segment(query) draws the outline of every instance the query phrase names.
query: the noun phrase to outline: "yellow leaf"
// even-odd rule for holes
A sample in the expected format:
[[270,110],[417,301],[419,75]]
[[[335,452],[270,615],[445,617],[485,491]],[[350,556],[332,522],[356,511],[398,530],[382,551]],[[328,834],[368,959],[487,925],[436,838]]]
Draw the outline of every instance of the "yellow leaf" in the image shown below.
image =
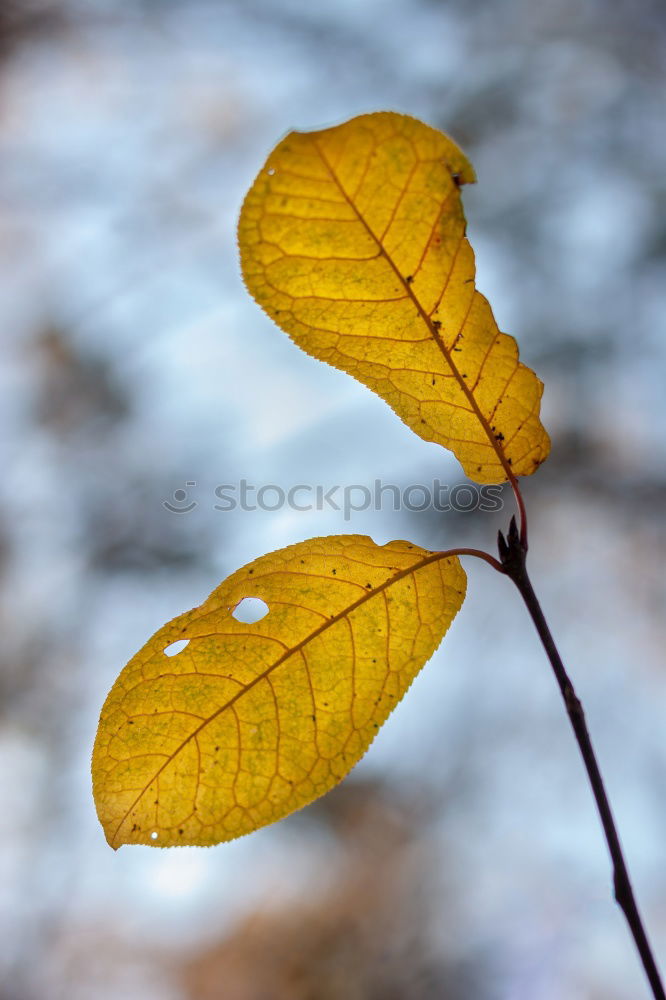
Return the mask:
[[238,225],[241,263],[246,285],[259,304],[307,353],[347,372],[379,394],[420,437],[453,449],[471,480],[495,483],[534,472],[547,455],[551,443],[538,418],[543,383],[519,361],[515,339],[499,332],[488,303],[474,287],[474,254],[467,239],[459,187],[475,179],[471,165],[450,138],[410,117],[392,113],[374,113],[319,132],[289,134],[270,155],[245,200]]
[[[351,535],[313,539],[263,556],[233,574],[213,592],[202,606],[178,617],[158,631],[122,671],[103,707],[93,754],[93,788],[98,813],[109,844],[208,845],[238,837],[297,810],[336,785],[362,756],[379,728],[435,649],[462,604],[467,580],[458,560],[399,540],[380,547],[367,537]],[[231,614],[244,597],[260,597],[269,607],[268,615],[250,626],[239,621]],[[171,656],[170,644],[189,639],[183,650]]]

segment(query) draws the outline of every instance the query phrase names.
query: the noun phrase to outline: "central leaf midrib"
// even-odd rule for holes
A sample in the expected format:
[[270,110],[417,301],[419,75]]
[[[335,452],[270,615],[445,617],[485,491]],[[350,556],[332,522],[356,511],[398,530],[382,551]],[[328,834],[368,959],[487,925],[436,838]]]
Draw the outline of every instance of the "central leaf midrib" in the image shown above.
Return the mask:
[[[359,221],[376,244],[380,253],[390,266],[419,313],[435,342],[439,348],[479,421],[509,480],[514,483],[515,477],[500,445],[481,411],[473,393],[459,371],[437,330],[414,293],[411,284],[405,278],[384,246],[381,239],[373,230],[343,186],[320,144],[314,139],[315,147],[338,190]],[[475,288],[473,294],[477,294]]]

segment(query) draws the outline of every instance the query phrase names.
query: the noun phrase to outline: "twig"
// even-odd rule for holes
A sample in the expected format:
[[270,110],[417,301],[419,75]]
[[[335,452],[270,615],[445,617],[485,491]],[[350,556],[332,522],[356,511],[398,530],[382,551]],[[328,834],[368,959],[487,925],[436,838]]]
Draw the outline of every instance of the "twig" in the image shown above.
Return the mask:
[[498,545],[503,571],[517,586],[536,628],[555,675],[587,772],[601,820],[613,867],[614,896],[625,916],[638,951],[655,1000],[666,1000],[666,995],[636,902],[612,812],[586,724],[583,708],[564,666],[526,570],[526,548],[523,544],[514,517],[506,540],[499,532]]

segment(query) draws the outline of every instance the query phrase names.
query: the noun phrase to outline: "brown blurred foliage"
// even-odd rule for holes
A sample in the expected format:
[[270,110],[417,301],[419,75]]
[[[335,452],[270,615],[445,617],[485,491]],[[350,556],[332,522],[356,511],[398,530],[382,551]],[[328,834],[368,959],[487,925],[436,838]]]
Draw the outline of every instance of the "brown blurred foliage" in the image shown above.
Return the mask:
[[433,899],[427,891],[437,867],[436,851],[423,830],[427,803],[413,796],[409,802],[391,794],[379,782],[351,780],[341,786],[310,809],[332,836],[331,848],[325,852],[325,881],[309,899],[275,898],[233,928],[230,936],[211,943],[182,966],[183,989],[189,1000],[353,1000],[423,1000],[434,997],[449,1000],[480,999],[478,984],[473,988],[471,971],[445,952],[433,938]]
[[50,37],[56,32],[66,27],[68,19],[63,5],[55,0],[2,0],[0,7],[0,60],[18,48],[26,41],[32,41],[41,37]]

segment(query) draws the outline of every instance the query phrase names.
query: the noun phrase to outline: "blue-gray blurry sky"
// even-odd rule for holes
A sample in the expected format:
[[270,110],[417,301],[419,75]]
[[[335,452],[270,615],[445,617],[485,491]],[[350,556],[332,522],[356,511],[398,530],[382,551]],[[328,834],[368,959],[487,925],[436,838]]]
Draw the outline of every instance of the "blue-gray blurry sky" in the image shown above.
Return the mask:
[[[215,510],[215,486],[245,479],[259,485],[465,482],[455,459],[412,435],[379,399],[344,375],[304,356],[261,313],[241,286],[234,229],[242,198],[268,151],[288,129],[322,127],[377,108],[407,112],[449,132],[472,157],[480,183],[464,195],[480,288],[546,384],[543,416],[554,442],[552,457],[524,489],[530,512],[533,578],[584,702],[657,951],[666,962],[665,508],[666,129],[663,122],[666,15],[660,2],[397,0],[351,0],[325,5],[293,0],[5,0],[0,15],[0,309],[4,360],[0,372],[0,571],[2,575],[0,970],[10,999],[135,997],[200,1000],[210,995],[189,972],[188,956],[229,940],[248,915],[326,901],[332,872],[350,872],[331,824],[290,821],[213,850],[108,849],[97,822],[90,792],[89,757],[102,700],[120,668],[162,622],[201,602],[222,577],[262,552],[314,535],[353,530],[381,541],[407,536],[428,547],[469,544],[490,546],[511,512],[454,514],[394,512],[251,512]],[[411,873],[429,895],[424,936],[448,969],[446,997],[507,1000],[632,1000],[647,993],[621,917],[611,904],[608,863],[588,790],[544,657],[509,586],[484,565],[469,565],[469,598],[451,632],[350,780],[396,792],[417,786],[441,805],[408,838],[414,855],[428,856],[428,875]],[[184,487],[198,506],[188,514],[172,514],[162,504]],[[219,996],[254,1000],[248,973]]]

